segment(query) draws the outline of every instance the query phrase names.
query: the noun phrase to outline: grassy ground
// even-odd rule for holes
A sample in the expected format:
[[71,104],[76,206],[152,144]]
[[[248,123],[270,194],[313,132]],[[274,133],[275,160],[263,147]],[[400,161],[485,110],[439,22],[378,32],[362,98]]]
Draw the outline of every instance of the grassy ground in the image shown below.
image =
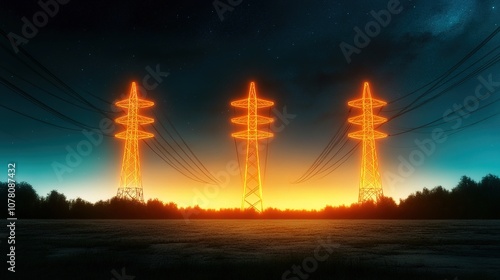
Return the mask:
[[[424,267],[407,267],[396,264],[398,263],[380,265],[366,264],[359,260],[345,259],[334,257],[318,265],[317,269],[309,273],[302,270],[303,275],[297,275],[291,274],[283,278],[283,273],[287,270],[291,270],[293,264],[301,264],[303,259],[295,258],[276,260],[270,262],[232,263],[227,261],[198,263],[187,262],[179,264],[150,265],[142,260],[143,256],[136,252],[125,254],[115,253],[102,254],[86,253],[75,255],[48,258],[40,256],[19,257],[16,278],[1,278],[5,279],[112,279],[121,280],[112,273],[113,268],[120,275],[136,276],[134,279],[200,279],[207,280],[212,279],[216,280],[226,279],[288,279],[292,280],[301,279],[382,279],[386,280],[393,279],[419,280],[424,279],[455,279],[455,275],[449,275],[432,271]],[[488,276],[480,273],[460,274],[460,280],[475,279],[499,279],[492,276]],[[122,275],[122,268],[125,268],[125,274]],[[122,279],[132,279],[123,277]]]
[[[151,234],[151,229],[143,230],[150,233],[147,237],[140,236],[137,232],[129,232],[129,227],[124,226],[116,231],[111,225],[107,228],[99,228],[109,223],[102,223],[81,225],[77,222],[66,223],[59,220],[31,226],[20,226],[16,235],[16,274],[7,273],[5,267],[0,274],[0,279],[113,279],[117,280],[164,279],[168,280],[181,279],[229,279],[233,280],[284,279],[294,280],[311,279],[351,279],[362,280],[366,279],[443,280],[480,280],[500,279],[498,275],[490,271],[468,270],[461,270],[460,266],[452,266],[440,265],[438,270],[431,262],[408,261],[407,249],[414,255],[421,246],[422,249],[452,242],[444,240],[397,240],[394,244],[407,244],[393,251],[392,247],[382,250],[370,240],[362,241],[359,237],[350,242],[346,236],[343,246],[333,252],[326,260],[313,267],[309,269],[301,269],[304,274],[300,275],[291,273],[283,278],[284,273],[295,265],[303,265],[305,259],[315,256],[311,250],[285,251],[278,255],[265,255],[255,252],[255,258],[247,258],[254,255],[250,246],[246,251],[247,257],[242,259],[230,254],[219,241],[208,244],[212,237],[197,236],[202,239],[193,245],[190,239],[184,236],[165,237],[161,230]],[[464,246],[484,246],[490,248],[499,245],[470,240]],[[6,235],[2,232],[1,252],[4,257],[7,250],[5,245]],[[490,255],[481,259],[477,254],[479,261],[490,261]],[[383,256],[390,253],[390,259]],[[270,241],[267,245],[271,246],[274,241]],[[124,277],[127,274],[136,278]],[[200,244],[206,247],[200,249]],[[124,267],[125,274],[121,275]],[[456,255],[463,254],[456,251]]]

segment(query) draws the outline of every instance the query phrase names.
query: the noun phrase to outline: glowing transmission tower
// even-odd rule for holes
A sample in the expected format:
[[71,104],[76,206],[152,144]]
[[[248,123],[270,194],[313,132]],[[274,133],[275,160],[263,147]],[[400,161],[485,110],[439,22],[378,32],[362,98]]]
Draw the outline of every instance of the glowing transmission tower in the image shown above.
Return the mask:
[[116,122],[126,126],[126,130],[115,135],[116,138],[125,139],[125,145],[120,178],[120,183],[116,197],[135,200],[143,202],[143,191],[140,167],[140,162],[138,140],[148,138],[154,137],[153,134],[139,130],[139,125],[151,124],[155,121],[151,118],[145,117],[138,114],[139,109],[153,106],[154,102],[149,101],[138,98],[136,83],[133,81],[129,98],[115,103],[117,107],[128,109],[128,114],[117,119]]
[[232,102],[231,105],[235,107],[244,108],[248,110],[248,115],[230,119],[233,123],[247,126],[247,130],[234,133],[232,133],[232,137],[240,139],[246,140],[247,144],[246,150],[245,169],[242,201],[241,210],[246,208],[253,209],[259,212],[263,212],[262,184],[259,155],[259,145],[258,140],[274,137],[272,133],[260,130],[259,131],[257,126],[272,123],[275,119],[258,115],[258,109],[273,106],[273,102],[257,98],[255,83],[251,81],[248,98]]
[[349,101],[347,105],[362,109],[362,115],[354,117],[348,119],[348,122],[362,126],[362,130],[347,134],[349,137],[362,140],[362,152],[361,175],[360,181],[358,202],[361,203],[370,200],[378,201],[383,194],[375,143],[375,139],[386,138],[387,134],[381,132],[375,131],[374,126],[386,122],[387,119],[373,114],[373,108],[381,107],[387,104],[386,102],[372,98],[370,90],[369,83],[365,81],[364,85],[362,98],[360,99]]

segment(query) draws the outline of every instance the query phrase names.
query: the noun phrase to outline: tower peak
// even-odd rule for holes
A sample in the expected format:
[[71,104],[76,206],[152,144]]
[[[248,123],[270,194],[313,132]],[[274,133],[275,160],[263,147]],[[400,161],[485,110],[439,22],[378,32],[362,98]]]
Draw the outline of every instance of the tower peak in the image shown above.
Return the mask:
[[370,88],[369,82],[364,82],[363,93],[362,97],[366,99],[368,98],[372,98],[372,96]]

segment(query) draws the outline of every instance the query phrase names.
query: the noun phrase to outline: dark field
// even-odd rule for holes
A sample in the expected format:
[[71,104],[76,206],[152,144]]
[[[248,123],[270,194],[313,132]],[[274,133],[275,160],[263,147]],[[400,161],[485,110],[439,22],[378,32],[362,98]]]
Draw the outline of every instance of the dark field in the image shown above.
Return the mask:
[[[124,280],[157,279],[332,279],[460,279],[500,279],[500,221],[459,221],[437,220],[427,221],[371,220],[191,220],[188,224],[183,220],[19,220],[16,229],[16,273],[7,273],[6,254],[7,255],[5,221],[2,226],[1,238],[3,267],[0,279],[108,279]],[[294,272],[292,266],[296,266],[299,272]]]

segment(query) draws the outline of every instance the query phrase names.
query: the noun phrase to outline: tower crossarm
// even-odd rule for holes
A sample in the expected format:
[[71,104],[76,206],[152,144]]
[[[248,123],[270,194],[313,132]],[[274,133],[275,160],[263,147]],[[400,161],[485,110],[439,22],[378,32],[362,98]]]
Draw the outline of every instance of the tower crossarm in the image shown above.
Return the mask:
[[124,99],[126,100],[122,100],[115,103],[116,106],[123,108],[129,108],[132,106],[137,106],[137,108],[145,108],[149,107],[154,106],[154,102],[141,99],[137,99],[136,103],[132,98],[132,101],[128,99]]
[[[231,102],[231,105],[235,107],[244,108],[248,108],[249,105],[247,104],[252,104],[252,102],[247,98],[248,99],[243,99],[236,101]],[[262,99],[256,99],[255,101],[257,109],[258,108],[263,108],[270,107],[274,105],[274,102]]]
[[374,138],[372,139],[377,139],[386,138],[388,135],[385,133],[383,133],[378,131],[374,131],[370,132],[373,134],[368,134],[367,132],[363,131],[357,131],[348,134],[348,137],[361,140],[368,139],[372,137]]
[[376,108],[384,106],[388,103],[387,102],[380,100],[372,98],[370,99],[372,100],[365,98],[360,98],[362,99],[358,99],[350,101],[348,103],[349,106],[357,108],[363,108],[366,106],[373,108]]
[[[137,139],[142,139],[153,138],[154,136],[154,134],[148,132],[140,131],[142,130],[137,130]],[[128,131],[125,131],[118,133],[114,136],[121,139],[126,139],[130,137],[130,135],[126,132]]]
[[247,125],[254,122],[254,119],[257,125],[261,125],[268,124],[274,122],[274,119],[269,117],[266,117],[258,115],[256,116],[251,117],[253,116],[247,117],[249,116],[244,116],[233,118],[232,117],[231,122],[236,124]]
[[[364,115],[360,115],[358,116],[349,118],[348,121],[348,122],[359,125],[363,125],[365,122],[365,117]],[[375,115],[371,115],[372,119],[372,122],[374,125],[379,124],[385,123],[387,120],[387,118],[382,117]]]
[[232,135],[232,137],[240,139],[249,140],[259,140],[273,137],[275,135],[274,134],[269,132],[257,130],[258,131],[242,131],[230,134]]
[[131,119],[130,116],[126,115],[128,116],[123,116],[116,119],[115,121],[120,124],[128,125],[135,122],[136,120],[137,124],[142,125],[154,123],[154,119],[148,117],[137,115],[137,120]]

